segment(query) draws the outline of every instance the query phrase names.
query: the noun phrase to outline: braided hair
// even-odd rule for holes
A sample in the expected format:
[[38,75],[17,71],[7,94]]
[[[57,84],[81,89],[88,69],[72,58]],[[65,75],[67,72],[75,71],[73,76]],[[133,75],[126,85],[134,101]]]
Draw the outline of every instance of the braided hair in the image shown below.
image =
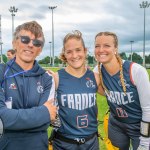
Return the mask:
[[[120,68],[120,79],[123,90],[126,95],[126,88],[124,80],[123,69],[123,63],[121,58],[119,54],[118,55],[118,51],[115,55],[119,64]],[[97,37],[100,36],[104,35],[105,36],[112,36],[114,39],[114,44],[117,49],[118,45],[118,39],[115,33],[109,32],[102,32],[98,33],[95,37],[95,41]],[[106,94],[109,94],[110,93],[106,86],[104,85],[103,78],[101,70],[101,65],[99,61],[98,64],[98,70],[101,84],[102,84],[103,89],[104,89]]]

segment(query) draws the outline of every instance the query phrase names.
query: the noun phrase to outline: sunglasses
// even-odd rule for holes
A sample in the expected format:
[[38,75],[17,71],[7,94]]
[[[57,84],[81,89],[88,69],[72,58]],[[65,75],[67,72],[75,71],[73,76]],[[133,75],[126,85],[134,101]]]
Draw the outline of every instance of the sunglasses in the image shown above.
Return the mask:
[[24,44],[29,44],[31,40],[32,40],[32,44],[36,47],[42,47],[43,45],[43,41],[37,39],[30,39],[30,37],[28,36],[20,36],[21,42]]

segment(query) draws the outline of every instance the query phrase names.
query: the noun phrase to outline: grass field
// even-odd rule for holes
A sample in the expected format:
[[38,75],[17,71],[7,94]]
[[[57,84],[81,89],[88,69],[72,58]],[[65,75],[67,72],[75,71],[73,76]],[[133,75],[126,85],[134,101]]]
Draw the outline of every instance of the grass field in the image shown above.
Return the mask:
[[149,78],[150,76],[150,69],[147,69],[147,70],[149,74]]
[[[108,106],[106,100],[106,98],[105,97],[98,94],[97,95],[98,112],[98,118],[100,122],[99,128],[99,132],[104,138],[105,136],[105,135],[103,127],[103,119],[107,110],[108,110]],[[100,149],[102,150],[106,150],[106,148],[104,142],[103,143],[100,139]],[[55,73],[58,69],[59,68],[51,68],[51,71],[52,69]],[[51,129],[48,129],[48,133],[50,136],[50,133]],[[148,71],[150,77],[150,69],[146,70]]]

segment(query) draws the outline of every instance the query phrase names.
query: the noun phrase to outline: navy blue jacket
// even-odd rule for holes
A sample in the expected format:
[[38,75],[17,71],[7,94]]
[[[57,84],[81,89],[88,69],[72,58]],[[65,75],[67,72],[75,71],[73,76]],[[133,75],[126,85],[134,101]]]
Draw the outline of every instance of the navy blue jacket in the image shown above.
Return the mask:
[[[0,150],[4,143],[5,146],[8,141],[8,137],[20,137],[24,137],[30,135],[41,133],[47,135],[46,131],[50,123],[50,117],[49,113],[47,109],[43,104],[47,101],[50,95],[52,88],[53,83],[52,76],[48,75],[38,64],[35,60],[35,62],[33,68],[27,72],[22,69],[15,61],[15,59],[14,59],[10,61],[5,65],[1,64],[0,65],[0,117],[3,122],[4,126],[4,134],[2,138],[0,138]],[[12,109],[7,108],[6,103],[7,100],[12,100]],[[23,147],[28,148],[24,144],[24,147],[22,144],[22,150],[24,149]],[[45,142],[47,146],[48,141],[45,141]],[[39,138],[38,134],[37,136],[36,134],[37,138]],[[16,144],[16,148],[17,150],[17,146]]]

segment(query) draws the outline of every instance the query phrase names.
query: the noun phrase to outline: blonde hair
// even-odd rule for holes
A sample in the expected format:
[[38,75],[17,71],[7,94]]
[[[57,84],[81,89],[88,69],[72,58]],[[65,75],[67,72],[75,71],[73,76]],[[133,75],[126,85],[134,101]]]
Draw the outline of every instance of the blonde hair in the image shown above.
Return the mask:
[[85,46],[84,41],[82,37],[82,33],[78,30],[74,30],[76,31],[72,31],[72,33],[69,33],[64,37],[63,42],[63,46],[62,51],[60,55],[60,59],[65,63],[67,62],[65,55],[65,45],[68,40],[73,39],[81,40],[83,46],[85,49]]
[[[119,54],[118,55],[118,50],[115,55],[116,55],[117,60],[120,66],[120,79],[123,90],[126,95],[126,87],[124,82],[123,67],[123,63],[121,58]],[[112,32],[109,32],[105,31],[107,32],[102,32],[98,33],[95,37],[95,41],[97,37],[100,36],[104,35],[105,36],[112,36],[114,38],[114,42],[115,48],[118,48],[118,39],[116,34]],[[104,87],[105,93],[106,91],[109,95],[109,91],[104,84],[101,70],[100,62],[98,62],[98,69],[100,78],[100,82],[101,82],[103,89]]]

